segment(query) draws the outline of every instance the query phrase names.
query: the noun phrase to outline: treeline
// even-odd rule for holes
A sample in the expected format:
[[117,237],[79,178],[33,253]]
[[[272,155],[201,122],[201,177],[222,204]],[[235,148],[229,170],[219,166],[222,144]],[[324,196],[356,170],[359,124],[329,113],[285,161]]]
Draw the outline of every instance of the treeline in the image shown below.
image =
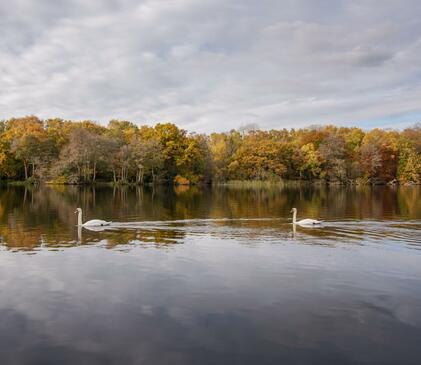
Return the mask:
[[104,181],[122,184],[169,183],[200,183],[223,182],[234,180],[282,180],[323,181],[330,183],[385,183],[390,182],[421,183],[421,124],[401,131],[374,129],[367,132],[360,129],[330,126],[319,126],[302,129],[261,131],[249,129],[235,130],[225,133],[213,133],[209,135],[189,133],[173,124],[168,123],[152,126],[138,126],[128,121],[113,120],[105,127],[90,121],[77,122],[58,119],[41,120],[34,116],[0,121],[0,179],[33,182],[45,182],[79,184]]

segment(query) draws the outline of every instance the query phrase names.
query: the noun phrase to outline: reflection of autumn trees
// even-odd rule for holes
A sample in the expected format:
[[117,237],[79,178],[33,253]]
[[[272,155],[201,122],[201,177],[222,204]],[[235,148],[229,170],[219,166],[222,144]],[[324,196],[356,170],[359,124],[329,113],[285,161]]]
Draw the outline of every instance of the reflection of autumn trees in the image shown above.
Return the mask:
[[[183,242],[183,238],[189,231],[189,222],[183,223],[184,219],[255,218],[282,218],[280,223],[289,221],[291,207],[297,207],[302,216],[314,216],[329,220],[350,218],[355,219],[419,219],[421,215],[421,189],[417,187],[379,187],[373,188],[365,186],[344,187],[336,186],[287,186],[269,185],[259,188],[245,188],[234,185],[209,188],[189,187],[185,186],[171,187],[165,186],[137,188],[123,187],[117,188],[100,188],[69,186],[39,187],[5,187],[0,189],[0,235],[2,244],[11,249],[34,249],[42,244],[48,247],[59,247],[78,243],[87,244],[104,240],[110,248],[120,244],[154,243],[161,245]],[[76,227],[75,207],[83,207],[85,220],[99,217],[117,222],[136,222],[137,229],[121,229],[113,231],[91,232],[84,229],[80,241]],[[276,221],[251,221],[246,223],[248,228],[279,227]],[[221,227],[235,227],[246,224],[240,220],[234,221],[216,221],[211,224]],[[181,220],[175,224],[161,221]],[[249,237],[253,236],[253,231],[248,232]],[[155,221],[159,225],[153,229]],[[146,227],[141,228],[143,221]]]
[[41,244],[42,230],[41,228],[28,230],[26,226],[22,223],[16,222],[12,219],[7,227],[1,227],[0,230],[1,241],[8,249],[31,250],[37,247]]
[[[140,229],[134,230],[125,230],[121,229],[115,232],[109,231],[102,235],[106,241],[107,248],[114,248],[120,245],[150,244],[152,244],[158,248],[163,248],[166,246],[170,246],[174,244],[181,243],[185,233],[176,230],[164,229],[158,229],[144,230]],[[83,232],[84,236],[85,232]]]
[[287,196],[281,193],[282,189],[278,187],[255,189],[244,189],[233,187],[221,187],[212,190],[212,209],[210,213],[212,218],[229,217],[269,217],[278,216],[282,208],[286,203]]
[[421,193],[420,189],[402,189],[398,195],[396,199],[398,208],[401,213],[410,218],[415,218],[419,217],[421,208],[420,205],[421,197]]

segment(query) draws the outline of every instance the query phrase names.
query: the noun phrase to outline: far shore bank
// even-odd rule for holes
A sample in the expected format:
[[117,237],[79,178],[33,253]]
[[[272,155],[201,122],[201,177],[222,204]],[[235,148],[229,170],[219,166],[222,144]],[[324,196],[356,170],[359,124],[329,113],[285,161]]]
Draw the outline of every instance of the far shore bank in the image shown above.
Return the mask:
[[367,181],[353,181],[345,182],[317,180],[310,181],[304,180],[282,180],[278,181],[252,180],[232,180],[223,182],[193,183],[180,184],[167,182],[147,183],[140,184],[133,182],[114,182],[102,181],[90,182],[72,183],[49,181],[41,181],[7,180],[0,180],[0,186],[37,186],[41,185],[48,186],[86,186],[109,187],[143,187],[166,186],[192,187],[195,186],[222,186],[235,187],[254,188],[276,186],[288,187],[299,186],[333,186],[337,187],[362,186],[420,186],[421,183],[416,183],[400,182],[396,180],[387,182],[388,181],[377,181],[373,182]]

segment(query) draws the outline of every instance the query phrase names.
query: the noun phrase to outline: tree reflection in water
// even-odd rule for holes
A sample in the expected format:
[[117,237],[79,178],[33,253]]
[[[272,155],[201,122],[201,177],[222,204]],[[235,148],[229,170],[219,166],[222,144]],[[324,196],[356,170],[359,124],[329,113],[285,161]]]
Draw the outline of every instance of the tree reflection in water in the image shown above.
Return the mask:
[[[173,244],[182,243],[187,235],[207,235],[228,239],[235,239],[248,244],[264,240],[280,243],[290,240],[313,244],[334,245],[346,240],[358,244],[368,237],[372,239],[390,237],[418,244],[416,236],[420,234],[419,225],[410,222],[421,218],[421,189],[417,187],[326,187],[320,186],[243,188],[223,186],[209,187],[169,187],[165,186],[137,188],[122,187],[116,188],[63,186],[9,187],[0,188],[0,236],[3,247],[12,250],[35,250],[43,247],[54,248],[102,243],[106,248],[114,248],[119,245],[154,245],[158,247],[167,247]],[[293,205],[305,216],[322,218],[328,222],[324,227],[315,229],[295,228],[290,224],[291,218],[289,211]],[[74,208],[82,206],[87,220],[96,217],[118,223],[108,229],[77,229]]]

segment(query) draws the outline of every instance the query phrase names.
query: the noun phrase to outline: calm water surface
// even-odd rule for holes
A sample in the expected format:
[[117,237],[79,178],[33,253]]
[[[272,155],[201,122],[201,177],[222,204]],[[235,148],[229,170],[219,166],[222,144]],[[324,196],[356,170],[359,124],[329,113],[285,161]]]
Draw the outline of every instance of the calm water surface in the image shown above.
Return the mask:
[[[49,187],[31,189],[4,187],[0,189],[0,364],[351,364],[421,364],[421,191],[419,187],[395,188],[290,188],[242,189],[223,187],[208,189],[186,188],[132,189]],[[104,231],[77,230],[74,211],[79,205],[84,211],[84,219],[100,218],[114,221],[113,225]],[[325,219],[323,228],[292,228],[289,210],[298,207],[298,217]]]

